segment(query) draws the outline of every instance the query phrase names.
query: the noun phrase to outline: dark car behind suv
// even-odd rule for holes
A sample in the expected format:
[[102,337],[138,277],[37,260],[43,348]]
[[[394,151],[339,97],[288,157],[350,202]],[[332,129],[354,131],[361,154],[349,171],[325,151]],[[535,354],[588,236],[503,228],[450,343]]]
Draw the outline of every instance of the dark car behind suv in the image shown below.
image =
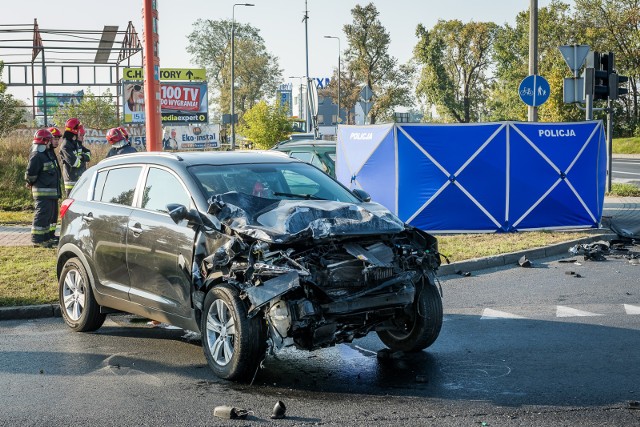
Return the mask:
[[65,322],[75,331],[94,331],[103,324],[106,314],[116,311],[131,313],[201,333],[205,356],[212,370],[222,378],[243,380],[252,377],[267,353],[288,346],[309,350],[351,341],[373,331],[392,349],[417,352],[435,342],[442,324],[442,302],[434,280],[440,261],[435,237],[406,225],[379,204],[366,202],[366,193],[353,193],[316,168],[280,153],[266,152],[196,153],[143,153],[118,156],[103,161],[86,171],[61,207],[62,225],[57,264],[61,308]]

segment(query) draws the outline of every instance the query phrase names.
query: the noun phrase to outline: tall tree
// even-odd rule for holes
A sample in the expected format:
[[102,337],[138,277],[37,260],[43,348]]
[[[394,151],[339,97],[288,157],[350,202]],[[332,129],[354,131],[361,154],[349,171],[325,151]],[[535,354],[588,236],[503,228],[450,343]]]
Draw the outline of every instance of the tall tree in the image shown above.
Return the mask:
[[[375,123],[378,116],[388,119],[395,106],[409,106],[410,100],[409,80],[398,78],[401,73],[397,66],[397,59],[388,54],[388,48],[390,41],[390,36],[378,18],[379,14],[373,2],[365,6],[356,5],[351,11],[354,23],[345,25],[343,30],[347,37],[348,47],[346,51],[346,61],[347,69],[353,73],[354,77],[370,87],[374,94],[374,103],[369,114],[371,123]],[[344,104],[348,108],[352,107]]]
[[485,97],[488,84],[488,72],[491,62],[491,56],[497,25],[489,22],[470,22],[465,24],[458,20],[445,21],[441,20],[429,31],[419,24],[416,31],[419,40],[414,50],[414,55],[418,63],[422,65],[422,73],[417,89],[418,96],[426,97],[428,103],[436,106],[438,114],[455,121],[464,123],[479,120],[481,115],[482,101]]
[[[580,32],[575,30],[568,5],[557,0],[552,0],[549,5],[538,9],[538,74],[543,76],[549,81],[551,93],[547,102],[538,108],[538,116],[541,121],[570,121],[581,120],[583,114],[575,106],[563,104],[563,79],[571,75],[559,51],[557,46],[580,42]],[[505,25],[498,30],[494,46],[494,70],[495,78],[492,84],[487,104],[490,120],[527,120],[527,107],[519,98],[518,89],[520,82],[528,75],[529,45],[529,10],[524,10],[517,15],[515,26]]]
[[270,105],[265,100],[257,102],[254,106],[247,110],[242,119],[237,132],[248,139],[253,143],[255,148],[262,149],[269,149],[278,142],[287,139],[291,131],[291,124],[287,116],[287,107],[277,103]]
[[602,52],[613,52],[615,56],[615,66],[618,73],[629,77],[629,95],[625,98],[618,101],[619,105],[624,106],[625,119],[616,121],[616,127],[623,135],[640,134],[639,87],[640,75],[640,0],[575,0],[575,26],[583,37],[582,43],[589,45],[592,50]]
[[[277,58],[267,52],[265,44],[257,29],[250,25],[235,22],[235,83],[236,109],[240,116],[260,100],[273,94],[282,78],[282,72],[279,68]],[[187,50],[193,57],[197,65],[206,69],[212,95],[218,111],[230,114],[231,62],[231,52],[232,20],[208,20],[198,19],[193,25],[193,30],[188,37],[189,44]]]

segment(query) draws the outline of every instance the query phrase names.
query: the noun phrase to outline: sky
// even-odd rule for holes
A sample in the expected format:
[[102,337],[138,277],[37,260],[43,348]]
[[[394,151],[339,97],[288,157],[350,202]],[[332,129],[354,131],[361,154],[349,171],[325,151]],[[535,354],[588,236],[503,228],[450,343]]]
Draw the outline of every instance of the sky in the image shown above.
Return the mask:
[[[499,24],[514,24],[517,14],[529,8],[530,0],[375,0],[380,20],[390,35],[389,53],[403,63],[410,59],[416,42],[415,29],[421,22],[428,30],[440,20],[458,19],[464,22],[474,21],[478,22],[489,21]],[[4,14],[0,22],[0,26],[11,24],[32,24],[35,17],[42,29],[64,29],[101,30],[106,25],[116,25],[124,31],[131,20],[141,39],[143,31],[141,12],[143,0],[29,0],[13,4],[11,13]],[[259,29],[269,52],[277,57],[285,81],[296,85],[299,81],[288,76],[305,76],[305,26],[302,21],[306,0],[248,0],[256,6],[251,7],[235,6],[235,22],[247,23]],[[160,68],[191,68],[196,66],[186,51],[188,34],[193,30],[193,23],[198,19],[232,19],[233,0],[158,0],[160,53]],[[368,1],[342,0],[307,0],[309,19],[308,23],[309,75],[313,77],[330,77],[338,61],[338,40],[324,38],[325,34],[340,37],[342,52],[348,46],[342,27],[352,22],[350,10],[357,4],[366,5]],[[22,99],[29,95],[22,95],[23,89],[10,88],[9,92]],[[6,49],[0,49],[0,59],[11,60]],[[551,0],[538,0],[538,7],[547,6]]]

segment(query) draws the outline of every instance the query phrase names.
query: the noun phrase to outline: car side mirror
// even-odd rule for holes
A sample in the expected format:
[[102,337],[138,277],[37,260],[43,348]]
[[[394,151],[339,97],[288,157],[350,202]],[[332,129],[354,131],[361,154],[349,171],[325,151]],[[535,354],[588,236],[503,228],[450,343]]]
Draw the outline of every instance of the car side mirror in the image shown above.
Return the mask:
[[370,202],[371,200],[371,196],[366,191],[357,188],[352,190],[352,193],[359,199],[363,202]]
[[169,204],[166,206],[171,219],[177,224],[186,218],[190,224],[202,224],[202,220],[196,210],[191,209],[187,209],[184,205],[178,204]]

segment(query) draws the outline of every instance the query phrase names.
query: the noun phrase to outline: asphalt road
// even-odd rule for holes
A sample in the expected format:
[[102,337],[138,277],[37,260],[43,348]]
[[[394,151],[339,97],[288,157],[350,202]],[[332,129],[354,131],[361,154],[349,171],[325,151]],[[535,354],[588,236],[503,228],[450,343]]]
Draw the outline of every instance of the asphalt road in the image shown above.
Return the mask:
[[612,180],[616,182],[629,183],[640,187],[640,158],[612,158]]
[[[390,425],[488,426],[640,425],[640,409],[633,409],[640,398],[640,266],[610,255],[606,262],[585,261],[576,257],[580,265],[550,260],[535,262],[533,268],[504,268],[473,272],[472,277],[446,276],[440,279],[444,294],[445,320],[440,339],[427,351],[414,354],[378,353],[384,347],[375,336],[311,353],[290,349],[267,358],[253,385],[236,384],[216,379],[206,365],[199,341],[184,331],[150,327],[127,316],[114,316],[95,334],[72,333],[59,318],[0,321],[0,425],[314,425]],[[212,417],[217,405],[230,405],[253,411],[245,422]],[[278,399],[287,405],[287,419],[270,420],[271,409]]]

